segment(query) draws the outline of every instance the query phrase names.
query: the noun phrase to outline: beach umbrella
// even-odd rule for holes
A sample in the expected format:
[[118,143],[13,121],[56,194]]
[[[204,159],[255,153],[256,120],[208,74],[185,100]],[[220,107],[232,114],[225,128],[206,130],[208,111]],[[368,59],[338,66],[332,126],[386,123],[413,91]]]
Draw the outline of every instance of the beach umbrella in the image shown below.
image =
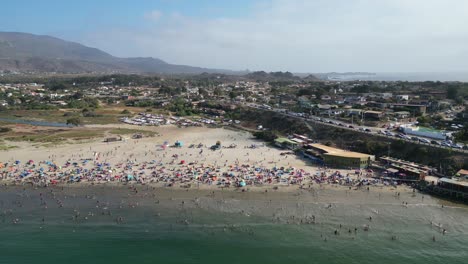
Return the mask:
[[17,160],[16,159],[15,164],[20,164],[20,162],[21,161]]

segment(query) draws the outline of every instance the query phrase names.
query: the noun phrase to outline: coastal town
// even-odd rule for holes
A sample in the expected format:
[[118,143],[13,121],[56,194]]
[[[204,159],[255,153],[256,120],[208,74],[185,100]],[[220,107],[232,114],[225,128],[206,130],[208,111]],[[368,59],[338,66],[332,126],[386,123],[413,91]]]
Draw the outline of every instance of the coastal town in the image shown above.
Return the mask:
[[468,62],[468,1],[384,0],[357,0],[335,1],[313,0],[183,1],[179,0],[91,1],[22,0],[2,2],[0,38],[0,235],[0,264],[97,264],[160,263],[183,264],[310,264],[468,264]]
[[[260,140],[270,143],[272,147],[290,151],[285,152],[306,160],[313,166],[347,170],[353,172],[341,173],[340,183],[345,182],[351,186],[363,183],[361,176],[373,183],[392,185],[404,183],[414,187],[427,178],[424,190],[439,189],[433,187],[449,185],[445,179],[451,180],[451,184],[463,186],[465,177],[459,172],[466,168],[467,143],[467,121],[466,96],[463,83],[421,83],[314,80],[293,77],[288,73],[253,73],[246,77],[204,75],[187,78],[174,78],[115,75],[96,77],[78,77],[53,80],[44,83],[6,82],[0,84],[0,121],[4,123],[4,134],[18,129],[14,124],[25,126],[47,120],[49,125],[62,124],[66,126],[89,126],[95,124],[123,124],[137,127],[159,127],[163,126],[184,128],[205,126],[215,129],[224,127],[251,133]],[[87,168],[75,165],[75,170],[82,172],[70,179],[67,171],[47,177],[43,170],[50,170],[50,160],[41,159],[41,164],[48,164],[38,175],[25,177],[24,171],[38,170],[36,163],[29,165],[28,160],[2,160],[3,171],[2,178],[46,184],[90,180],[127,181],[126,174],[133,175],[135,171],[122,170],[117,173],[94,176],[89,171],[98,172],[103,165],[89,156],[85,163],[100,166]],[[398,144],[451,152],[457,154],[458,163],[444,168],[442,164],[421,162],[391,149]],[[205,174],[220,180],[214,185],[223,184],[239,187],[244,184],[252,186],[283,180],[276,173],[278,168],[270,168],[264,164],[257,169],[269,173],[253,181],[245,177],[248,173],[233,180],[224,177],[230,170],[218,168],[215,175]],[[341,131],[362,137],[369,137],[388,142],[377,153],[335,140],[324,138],[328,131]],[[301,167],[301,179],[297,181],[297,175],[284,182],[288,184],[318,181],[316,176],[302,177],[306,175],[320,175],[320,181],[335,182],[335,176],[324,176],[318,171],[307,172]],[[177,179],[174,175],[145,171],[139,183],[158,181],[173,181]],[[303,125],[296,130],[283,129],[281,121],[268,120],[264,114],[273,115],[295,125]],[[193,171],[202,174],[202,170],[191,167],[188,179],[184,178],[181,183],[199,184],[203,180],[194,176]],[[15,152],[13,137],[4,136],[2,145]],[[61,113],[52,120],[41,119],[40,113]],[[53,172],[58,167],[79,164],[83,161],[68,161],[60,165],[54,163]],[[122,140],[122,136],[101,139],[106,142]],[[462,192],[454,195],[466,200],[466,193]],[[134,139],[142,138],[141,132],[135,131]],[[150,163],[146,161],[140,169],[148,167]],[[310,130],[321,130],[318,136]],[[185,176],[178,167],[177,173]],[[130,163],[123,168],[134,167]],[[108,171],[117,171],[107,166]],[[111,112],[107,109],[120,109]],[[178,162],[174,159],[166,162]]]

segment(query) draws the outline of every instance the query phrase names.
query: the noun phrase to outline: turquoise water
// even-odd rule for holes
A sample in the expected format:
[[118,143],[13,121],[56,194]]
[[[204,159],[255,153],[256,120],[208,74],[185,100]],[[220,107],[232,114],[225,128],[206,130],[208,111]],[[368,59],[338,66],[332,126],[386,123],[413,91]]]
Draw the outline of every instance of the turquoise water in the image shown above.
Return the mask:
[[[307,201],[302,203],[281,198],[271,201],[254,196],[245,201],[234,197],[213,197],[203,196],[194,199],[188,194],[179,199],[179,195],[172,197],[149,191],[136,194],[129,190],[88,191],[78,190],[25,190],[10,187],[1,190],[0,241],[0,263],[468,263],[468,212],[466,207],[454,205],[442,207],[436,204],[412,203],[411,197],[405,197],[411,202],[408,207],[386,201],[363,204],[357,197],[353,203],[334,203],[330,209],[325,203]],[[315,224],[305,221],[313,214],[316,219]],[[448,230],[446,234],[442,234],[439,224]],[[366,225],[370,226],[369,231],[363,231]],[[372,215],[372,220],[367,219],[368,215]]]

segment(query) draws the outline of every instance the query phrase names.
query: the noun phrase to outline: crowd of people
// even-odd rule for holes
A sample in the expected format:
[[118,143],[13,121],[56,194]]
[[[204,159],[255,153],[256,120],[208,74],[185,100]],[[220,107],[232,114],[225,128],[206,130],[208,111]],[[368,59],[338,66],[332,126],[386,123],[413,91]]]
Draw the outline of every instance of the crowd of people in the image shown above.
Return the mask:
[[[367,185],[381,182],[368,178],[372,175],[364,175],[360,170],[355,173],[333,170],[323,167],[312,167],[308,170],[287,165],[281,166],[281,159],[277,162],[264,162],[236,159],[233,163],[223,159],[223,154],[220,154],[217,160],[210,164],[206,161],[205,155],[202,148],[197,155],[184,155],[183,150],[179,149],[180,154],[167,153],[165,147],[157,150],[144,152],[144,158],[150,156],[156,158],[151,160],[145,159],[139,160],[134,154],[120,153],[117,145],[110,151],[103,153],[94,151],[90,148],[88,155],[82,154],[74,154],[62,164],[56,161],[56,155],[50,155],[47,160],[36,161],[32,160],[24,161],[19,160],[4,162],[0,162],[0,179],[16,183],[28,183],[41,186],[66,183],[105,183],[114,182],[118,183],[159,184],[168,187],[179,185],[187,188],[204,185],[226,187],[237,187],[271,185],[294,185],[335,184],[350,186]],[[108,158],[117,155],[125,157],[121,162],[111,163]]]

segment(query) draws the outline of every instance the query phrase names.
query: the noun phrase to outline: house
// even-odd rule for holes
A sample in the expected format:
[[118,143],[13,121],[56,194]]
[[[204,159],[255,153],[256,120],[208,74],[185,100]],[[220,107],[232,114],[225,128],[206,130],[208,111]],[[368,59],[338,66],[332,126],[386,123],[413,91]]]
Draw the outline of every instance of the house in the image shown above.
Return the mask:
[[296,142],[287,138],[278,138],[274,140],[276,146],[281,147],[279,148],[290,149],[292,150],[298,148],[299,144]]
[[396,111],[398,112],[394,112],[393,115],[395,118],[402,119],[409,118],[411,115],[411,113],[407,111]]
[[435,186],[434,191],[438,194],[449,197],[454,199],[458,199],[463,201],[468,202],[468,181],[463,179],[455,178],[440,178],[438,181],[437,186]]
[[318,104],[317,106],[319,110],[329,110],[333,107],[331,105],[327,104]]
[[366,106],[368,107],[375,108],[384,109],[388,107],[388,103],[384,102],[380,102],[373,101],[369,102],[368,102]]
[[365,118],[375,119],[377,120],[383,117],[384,115],[384,113],[380,111],[373,111],[367,110],[369,111],[365,111],[364,114]]
[[407,104],[401,104],[397,103],[395,104],[390,104],[389,107],[394,109],[392,110],[397,111],[399,110],[404,111],[408,111],[413,113],[417,113],[423,115],[426,113],[427,108],[425,105]]
[[399,101],[408,101],[409,99],[409,95],[396,95],[396,96],[395,98]]
[[468,170],[464,169],[460,169],[456,174],[457,177],[464,178],[466,180],[468,180]]
[[346,112],[348,116],[360,116],[364,110],[360,109],[347,109]]
[[371,162],[375,160],[375,157],[371,155],[339,149],[320,144],[308,144],[307,147],[310,151],[314,152],[316,155],[321,157],[323,161],[327,166],[345,168],[366,168],[370,166]]
[[424,180],[427,175],[432,175],[435,169],[424,165],[411,162],[384,156],[379,158],[386,164],[385,167],[387,168],[386,173],[389,177],[393,179],[397,179],[400,181],[415,181]]

